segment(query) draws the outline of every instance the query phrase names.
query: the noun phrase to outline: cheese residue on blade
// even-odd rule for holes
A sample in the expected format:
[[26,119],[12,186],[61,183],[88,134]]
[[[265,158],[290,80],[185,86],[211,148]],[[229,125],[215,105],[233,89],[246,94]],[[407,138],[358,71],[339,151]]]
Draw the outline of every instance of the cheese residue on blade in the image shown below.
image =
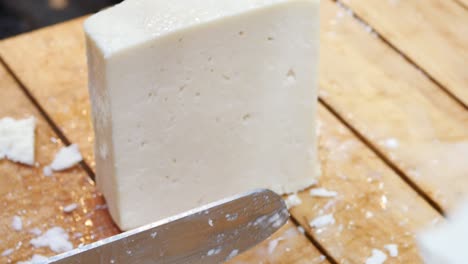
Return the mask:
[[34,154],[35,138],[35,129],[36,121],[34,117],[18,120],[8,117],[0,119],[0,160],[6,158],[12,161],[32,166],[35,160]]
[[59,171],[71,168],[72,167],[83,160],[82,156],[80,152],[77,144],[73,144],[71,145],[66,147],[62,147],[57,153],[53,161],[50,166],[50,168],[54,171]]
[[65,252],[73,249],[72,243],[68,240],[69,236],[62,227],[53,227],[45,232],[44,234],[38,237],[31,240],[30,244],[37,248],[44,247],[49,247],[53,252],[60,253]]
[[366,260],[365,264],[383,264],[387,259],[387,255],[383,252],[380,250],[376,249],[372,249],[372,255],[366,259]]

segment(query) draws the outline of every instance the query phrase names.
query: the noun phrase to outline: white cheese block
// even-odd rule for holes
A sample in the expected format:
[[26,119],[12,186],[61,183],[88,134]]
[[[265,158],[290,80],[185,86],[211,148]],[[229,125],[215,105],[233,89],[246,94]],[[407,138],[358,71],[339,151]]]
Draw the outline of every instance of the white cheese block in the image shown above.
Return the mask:
[[85,23],[89,64],[89,82],[96,139],[96,157],[97,185],[106,197],[111,214],[120,228],[127,230],[230,195],[261,187],[271,189],[279,193],[295,192],[315,183],[316,157],[315,126],[319,29],[319,0],[129,0],[90,17]]
[[418,235],[417,240],[421,253],[426,264],[464,264],[468,263],[468,203],[466,203],[452,215],[449,215],[447,221],[442,223],[435,228],[426,231]]
[[18,120],[8,117],[0,119],[0,160],[6,158],[12,161],[28,165],[34,165],[35,158],[34,154],[35,140],[35,129],[36,121],[34,117]]

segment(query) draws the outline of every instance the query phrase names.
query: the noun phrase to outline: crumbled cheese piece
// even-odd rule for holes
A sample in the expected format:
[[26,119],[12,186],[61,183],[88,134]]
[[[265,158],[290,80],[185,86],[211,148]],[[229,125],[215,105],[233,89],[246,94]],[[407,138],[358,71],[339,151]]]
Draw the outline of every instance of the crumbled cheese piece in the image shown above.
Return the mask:
[[43,169],[43,175],[47,177],[48,177],[52,176],[53,172],[51,167],[49,166],[45,166]]
[[393,257],[397,257],[399,253],[398,249],[398,245],[394,244],[388,244],[383,247],[388,251],[390,256]]
[[213,221],[214,220],[210,219],[209,218],[208,223],[212,228],[214,226]]
[[235,250],[232,250],[226,259],[227,260],[231,259],[238,255],[239,254],[239,250],[237,249],[233,249]]
[[372,249],[372,255],[368,258],[366,260],[365,264],[383,264],[387,259],[387,255],[383,252],[379,250],[375,249]]
[[50,166],[53,171],[59,171],[67,169],[72,167],[83,160],[82,156],[78,148],[78,144],[74,144],[67,147],[63,147],[59,150]]
[[285,201],[287,208],[289,209],[296,206],[301,204],[303,202],[297,194],[291,194],[293,195],[289,195]]
[[309,225],[313,228],[321,228],[335,223],[335,220],[333,214],[328,214],[326,215],[320,216],[310,221]]
[[32,117],[25,119],[17,120],[7,117],[0,120],[0,160],[6,158],[12,161],[22,163],[28,165],[34,165],[34,147],[35,135],[34,133],[36,121],[34,117]]
[[38,228],[34,228],[30,230],[29,229],[29,233],[33,234],[37,236],[41,235],[42,233],[42,231]]
[[27,261],[22,261],[16,263],[18,264],[43,264],[47,263],[48,259],[47,257],[38,254],[34,254],[31,260]]
[[11,226],[14,230],[19,231],[21,231],[23,226],[21,217],[17,216],[13,216]]
[[211,256],[216,255],[220,253],[222,249],[222,247],[218,247],[216,248],[211,249],[207,252],[207,256]]
[[305,230],[302,226],[298,226],[297,228],[298,230],[301,234],[305,234]]
[[14,249],[12,248],[8,249],[7,249],[2,252],[1,256],[5,256],[4,257],[11,255],[14,251]]
[[66,206],[63,208],[63,212],[68,213],[69,213],[75,210],[78,206],[76,203],[71,203],[73,204],[70,204]]
[[271,254],[273,253],[277,246],[280,241],[285,240],[281,237],[279,237],[279,238],[271,240],[268,245],[268,253]]
[[314,188],[309,191],[310,195],[314,197],[327,197],[325,198],[331,197],[335,197],[337,194],[338,193],[334,191],[330,191],[324,188]]
[[384,141],[384,145],[388,148],[391,149],[395,149],[399,147],[399,143],[397,139],[393,138],[389,138]]
[[45,232],[44,234],[38,237],[31,240],[30,242],[33,246],[37,248],[42,247],[49,247],[53,252],[60,253],[65,252],[73,249],[72,243],[68,240],[69,236],[62,227],[53,227]]

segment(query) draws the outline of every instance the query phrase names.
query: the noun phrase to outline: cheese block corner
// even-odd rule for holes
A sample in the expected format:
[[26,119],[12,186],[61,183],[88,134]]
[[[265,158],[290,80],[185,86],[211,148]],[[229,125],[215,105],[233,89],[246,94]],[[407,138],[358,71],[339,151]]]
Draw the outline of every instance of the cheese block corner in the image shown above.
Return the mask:
[[122,3],[91,16],[85,23],[89,72],[89,86],[96,139],[95,143],[97,184],[107,200],[112,217],[121,229],[128,230],[225,197],[257,188],[268,188],[280,193],[291,193],[307,187],[315,182],[317,157],[315,127],[319,30],[319,0],[127,0]]

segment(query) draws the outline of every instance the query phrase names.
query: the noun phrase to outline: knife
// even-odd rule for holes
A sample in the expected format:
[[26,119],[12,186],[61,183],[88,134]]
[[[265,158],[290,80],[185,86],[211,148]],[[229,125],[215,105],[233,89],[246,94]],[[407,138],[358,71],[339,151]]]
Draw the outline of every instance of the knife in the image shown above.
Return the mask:
[[116,263],[154,264],[165,263],[171,264],[188,263],[222,263],[259,243],[267,238],[287,222],[289,214],[282,197],[269,190],[261,189],[248,193],[221,200],[157,222],[102,240],[50,258],[47,263],[62,264],[85,264]]

